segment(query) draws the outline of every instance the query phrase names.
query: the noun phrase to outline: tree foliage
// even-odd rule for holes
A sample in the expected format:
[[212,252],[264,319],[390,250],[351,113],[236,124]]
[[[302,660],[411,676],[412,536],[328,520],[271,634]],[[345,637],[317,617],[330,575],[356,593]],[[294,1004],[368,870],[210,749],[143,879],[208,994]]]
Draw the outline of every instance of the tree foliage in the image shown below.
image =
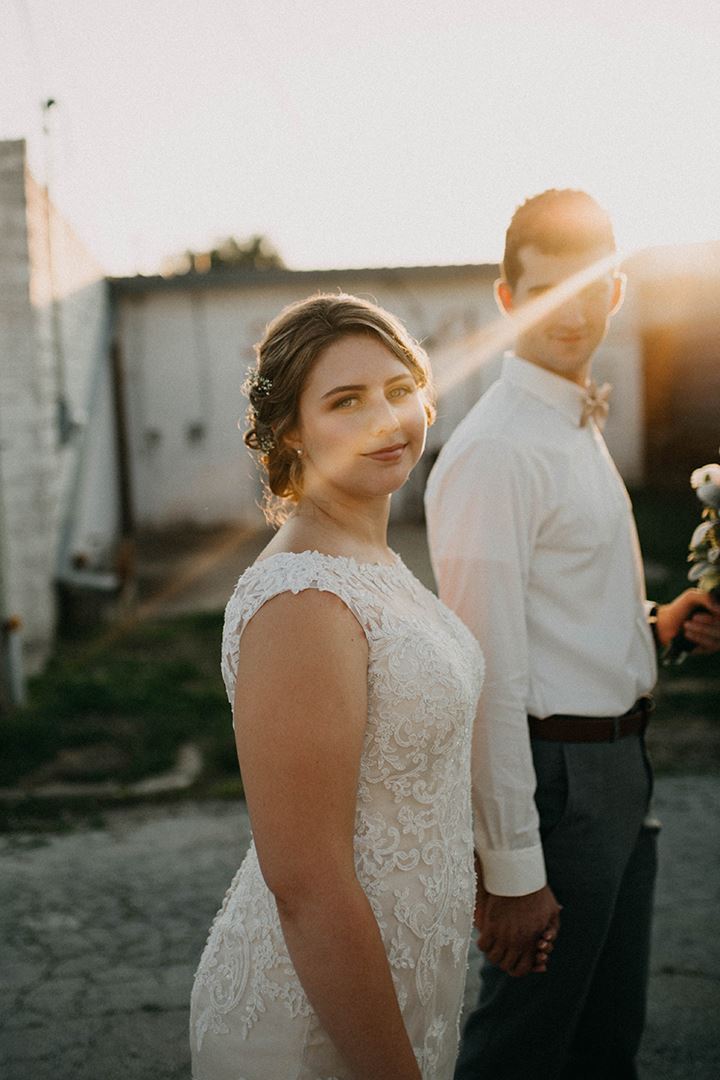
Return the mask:
[[221,272],[240,268],[261,271],[285,266],[283,259],[269,238],[260,234],[254,234],[244,239],[239,239],[235,236],[230,236],[220,241],[210,250],[199,252],[190,250],[166,260],[162,268],[162,273],[166,276],[174,276],[191,273]]

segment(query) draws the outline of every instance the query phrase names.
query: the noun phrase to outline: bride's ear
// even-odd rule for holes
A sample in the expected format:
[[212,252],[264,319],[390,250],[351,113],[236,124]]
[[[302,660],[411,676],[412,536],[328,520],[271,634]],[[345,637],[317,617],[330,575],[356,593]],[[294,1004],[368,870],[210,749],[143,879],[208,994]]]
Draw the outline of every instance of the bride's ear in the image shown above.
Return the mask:
[[299,432],[297,428],[293,428],[284,433],[281,438],[282,444],[290,450],[295,453],[301,450],[302,446],[302,440]]

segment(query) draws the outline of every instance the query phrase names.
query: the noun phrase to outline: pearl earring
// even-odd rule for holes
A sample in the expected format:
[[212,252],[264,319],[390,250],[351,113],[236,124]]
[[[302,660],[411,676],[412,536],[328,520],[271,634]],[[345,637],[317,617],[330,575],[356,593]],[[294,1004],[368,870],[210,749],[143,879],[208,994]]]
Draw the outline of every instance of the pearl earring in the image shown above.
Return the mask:
[[303,452],[301,448],[297,448],[296,451],[296,455],[299,457],[301,457]]

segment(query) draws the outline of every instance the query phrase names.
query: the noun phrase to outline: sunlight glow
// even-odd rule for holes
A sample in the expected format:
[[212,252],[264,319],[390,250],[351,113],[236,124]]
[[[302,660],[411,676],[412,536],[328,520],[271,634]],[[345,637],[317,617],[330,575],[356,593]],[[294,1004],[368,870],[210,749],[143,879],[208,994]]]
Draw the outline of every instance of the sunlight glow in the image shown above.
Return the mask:
[[433,367],[438,394],[446,394],[501,351],[508,348],[525,330],[542,320],[573,296],[579,293],[590,284],[607,274],[615,271],[622,259],[621,253],[614,252],[565,280],[512,313],[505,314],[499,313],[495,320],[481,329],[454,341],[449,347],[436,349],[433,353]]
[[[290,267],[313,268],[495,262],[513,209],[526,197],[549,187],[584,187],[607,208],[625,249],[720,239],[720,157],[715,146],[720,97],[717,63],[720,11],[717,1],[625,0],[622,9],[594,0],[571,6],[550,0],[508,0],[500,9],[461,0],[443,9],[430,0],[402,6],[367,0],[360,19],[350,1],[218,0],[207,6],[189,0],[18,0],[9,6],[0,37],[0,138],[27,138],[33,170],[43,183],[46,155],[52,162],[51,192],[60,209],[109,273],[155,272],[164,259],[187,249],[206,250],[223,236],[268,233]],[[48,137],[43,140],[41,102],[53,98]]]

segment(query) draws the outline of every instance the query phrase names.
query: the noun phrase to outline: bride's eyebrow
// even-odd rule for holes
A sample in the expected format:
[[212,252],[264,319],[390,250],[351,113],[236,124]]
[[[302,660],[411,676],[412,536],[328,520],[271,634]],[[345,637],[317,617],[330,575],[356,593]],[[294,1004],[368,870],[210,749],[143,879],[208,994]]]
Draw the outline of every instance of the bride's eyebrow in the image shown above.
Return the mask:
[[[335,387],[321,396],[321,400],[342,392],[367,390],[367,384],[350,384]],[[391,384],[405,379],[412,376],[409,370],[407,373],[394,376],[385,381],[385,387]]]
[[322,396],[321,400],[331,396],[334,394],[342,392],[363,390],[367,388],[365,384],[358,384],[354,385],[344,385],[335,387],[324,394]]

